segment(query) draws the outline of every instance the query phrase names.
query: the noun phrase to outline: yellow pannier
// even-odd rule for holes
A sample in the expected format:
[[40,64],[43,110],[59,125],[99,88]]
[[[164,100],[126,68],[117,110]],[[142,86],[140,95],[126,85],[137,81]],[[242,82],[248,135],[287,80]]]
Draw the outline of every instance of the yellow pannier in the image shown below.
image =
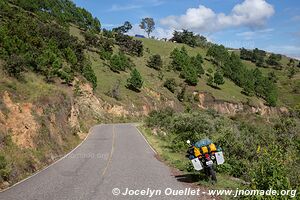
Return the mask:
[[197,158],[198,157],[202,155],[201,153],[205,154],[208,153],[209,153],[209,149],[211,154],[212,153],[217,151],[216,146],[215,144],[211,143],[210,145],[201,147],[201,152],[200,149],[194,146],[194,154]]
[[210,151],[212,152],[216,152],[217,150],[216,145],[212,143],[208,146],[210,147]]
[[194,148],[194,153],[195,157],[199,157],[201,154],[199,149],[195,147]]
[[[208,149],[207,146],[202,146],[204,147],[201,147],[203,154],[204,154],[208,153]],[[201,151],[200,150],[200,152],[201,152]]]

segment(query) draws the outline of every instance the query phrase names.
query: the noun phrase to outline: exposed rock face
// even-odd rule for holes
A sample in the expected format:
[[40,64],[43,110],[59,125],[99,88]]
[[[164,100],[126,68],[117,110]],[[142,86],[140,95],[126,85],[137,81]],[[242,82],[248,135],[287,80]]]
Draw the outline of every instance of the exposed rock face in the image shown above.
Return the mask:
[[0,120],[1,126],[4,126],[4,132],[10,133],[12,138],[13,142],[20,147],[25,148],[34,148],[35,144],[33,140],[37,133],[39,126],[32,114],[34,107],[31,103],[15,103],[12,101],[8,92],[4,92],[3,99],[4,106],[8,109],[6,116],[0,111]]
[[128,110],[126,110],[123,106],[117,105],[107,105],[105,109],[107,110],[107,113],[120,117],[122,116],[126,116],[130,114]]
[[219,100],[216,100],[212,95],[208,93],[203,92],[198,94],[199,100],[199,105],[198,103],[199,108],[206,109],[213,109],[220,113],[234,115],[238,113],[254,113],[259,114],[263,116],[267,116],[276,115],[286,114],[289,112],[287,108],[283,107],[278,108],[276,107],[269,107],[263,104],[260,104],[260,105],[256,107],[252,106],[242,103],[236,103]]

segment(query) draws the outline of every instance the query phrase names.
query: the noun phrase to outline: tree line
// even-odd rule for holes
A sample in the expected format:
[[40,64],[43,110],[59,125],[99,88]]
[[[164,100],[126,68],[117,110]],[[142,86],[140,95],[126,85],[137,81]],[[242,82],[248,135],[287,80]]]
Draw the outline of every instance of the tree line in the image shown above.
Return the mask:
[[248,50],[244,48],[241,48],[240,51],[240,57],[241,59],[250,61],[256,64],[257,67],[265,67],[265,68],[269,66],[273,67],[276,69],[281,70],[283,67],[280,62],[282,58],[283,57],[279,54],[276,54],[272,53],[268,56],[267,57],[267,53],[263,50],[256,48],[253,50]]
[[[68,29],[54,22],[45,21],[29,12],[25,12],[19,7],[11,7],[6,0],[0,3],[1,16],[2,15],[0,31],[0,56],[5,62],[5,69],[8,74],[22,80],[24,72],[31,70],[37,73],[44,75],[45,79],[49,82],[53,81],[55,77],[58,77],[67,83],[71,83],[76,74],[80,74],[92,83],[93,87],[96,88],[97,84],[97,78],[95,75],[90,63],[86,58],[84,54],[84,46],[74,37],[70,35]],[[35,9],[31,10],[31,7],[35,8],[35,6],[40,5],[41,1],[30,1],[32,5],[23,1],[12,1],[15,3],[31,11],[38,11]]]
[[[237,54],[233,52],[230,54],[224,46],[220,45],[212,45],[207,52],[207,56],[211,57],[216,66],[221,69],[225,77],[229,78],[231,80],[237,85],[243,88],[243,93],[249,96],[257,95],[259,97],[265,99],[267,103],[271,106],[276,106],[278,96],[277,91],[277,87],[275,81],[269,77],[265,77],[259,69],[257,68],[250,70],[243,64],[240,58]],[[250,58],[253,59],[253,54]]]
[[34,13],[38,15],[40,19],[42,19],[45,21],[50,21],[54,20],[61,25],[68,27],[70,23],[76,24],[81,28],[89,31],[100,32],[101,28],[101,24],[99,20],[93,17],[92,14],[85,9],[76,6],[72,1],[68,0],[45,0],[41,1],[37,0],[5,0],[3,1],[8,2],[18,6],[26,10]]

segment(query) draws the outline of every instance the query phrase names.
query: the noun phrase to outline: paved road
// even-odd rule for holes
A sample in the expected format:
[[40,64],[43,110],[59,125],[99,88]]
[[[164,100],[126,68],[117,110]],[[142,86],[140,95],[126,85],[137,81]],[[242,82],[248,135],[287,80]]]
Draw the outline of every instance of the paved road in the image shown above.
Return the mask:
[[[99,200],[122,199],[149,199],[150,192],[146,195],[133,196],[123,195],[114,196],[111,191],[115,188],[119,188],[122,193],[126,192],[126,188],[137,190],[148,189],[157,190],[151,199],[194,199],[196,196],[169,196],[165,195],[165,188],[180,189],[184,189],[189,186],[177,181],[172,175],[169,168],[155,158],[155,154],[135,127],[129,124],[123,124],[119,125],[100,125],[93,128],[90,135],[82,145],[65,158],[51,166],[45,170],[6,191],[0,193],[0,200]],[[161,195],[158,194],[161,190]]]

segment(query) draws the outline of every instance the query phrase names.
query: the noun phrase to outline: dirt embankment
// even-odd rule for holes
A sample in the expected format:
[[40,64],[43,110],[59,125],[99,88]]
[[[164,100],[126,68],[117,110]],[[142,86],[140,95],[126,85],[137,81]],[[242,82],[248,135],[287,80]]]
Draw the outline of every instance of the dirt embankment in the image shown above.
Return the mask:
[[[102,102],[94,96],[91,87],[86,84],[80,84],[81,95],[75,95],[75,88],[59,89],[52,93],[46,96],[42,96],[31,102],[24,100],[20,94],[16,94],[11,91],[5,91],[0,94],[0,155],[1,157],[0,162],[0,189],[3,189],[53,162],[75,147],[87,134],[90,127],[98,123],[104,115],[104,111],[102,107]],[[4,156],[5,161],[1,160]]]
[[176,110],[182,110],[182,106],[179,102],[175,102],[174,100],[167,99],[164,95],[157,92],[148,88],[143,88],[142,92],[144,95],[141,99],[138,105],[137,102],[132,102],[128,105],[122,104],[123,103],[114,104],[110,102],[102,102],[103,107],[102,105],[103,112],[109,114],[114,117],[114,116],[119,117],[138,117],[147,116],[151,111],[156,110],[162,109],[166,107],[170,107]]
[[264,116],[276,116],[284,114],[288,114],[289,112],[287,108],[283,107],[277,108],[279,107],[270,107],[263,104],[261,104],[257,106],[252,106],[245,103],[236,103],[220,100],[215,99],[212,95],[208,93],[203,92],[196,95],[198,95],[199,102],[198,107],[202,109],[213,109],[222,114],[226,114],[233,115],[240,113],[244,113],[257,114]]
[[11,98],[8,92],[4,92],[3,98],[3,103],[6,108],[3,114],[0,109],[0,128],[1,132],[5,132],[10,134],[13,142],[18,146],[22,148],[35,148],[34,138],[37,134],[39,128],[39,124],[35,120],[33,115],[32,115],[33,105],[32,103],[14,103]]

